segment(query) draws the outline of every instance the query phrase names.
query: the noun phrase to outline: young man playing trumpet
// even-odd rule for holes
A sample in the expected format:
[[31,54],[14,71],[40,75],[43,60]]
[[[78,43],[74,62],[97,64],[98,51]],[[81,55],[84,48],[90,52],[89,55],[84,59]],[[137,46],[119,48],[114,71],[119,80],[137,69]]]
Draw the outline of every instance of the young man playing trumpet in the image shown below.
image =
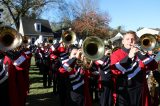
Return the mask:
[[116,106],[151,106],[150,95],[149,97],[149,92],[146,79],[146,71],[149,70],[153,70],[157,69],[157,63],[154,58],[151,57],[147,54],[142,54],[135,46],[137,42],[137,36],[135,32],[133,31],[129,31],[124,34],[122,41],[123,46],[122,48],[115,51],[115,52],[111,54],[111,69],[113,76],[112,78],[114,82],[114,101]]

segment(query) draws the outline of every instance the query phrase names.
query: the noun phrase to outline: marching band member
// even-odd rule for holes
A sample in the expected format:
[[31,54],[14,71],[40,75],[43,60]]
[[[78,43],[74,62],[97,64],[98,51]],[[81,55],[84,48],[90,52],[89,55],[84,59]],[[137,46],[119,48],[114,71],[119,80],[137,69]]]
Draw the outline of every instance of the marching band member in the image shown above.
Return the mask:
[[[13,39],[11,39],[13,36],[20,37],[19,33],[14,29],[10,27],[2,27],[1,26],[0,31],[1,40],[8,36],[7,39],[10,38],[9,40],[13,40],[12,44],[6,46],[5,43],[9,43],[6,41],[0,41],[1,43],[1,48],[0,52],[1,56],[1,62],[0,67],[1,65],[0,72],[0,105],[3,106],[25,106],[26,98],[26,88],[23,73],[25,67],[24,67],[26,63],[26,58],[24,53],[19,51],[15,51],[19,46],[20,42],[15,42],[16,41],[14,40],[18,38]],[[15,44],[13,47],[14,42]]]
[[110,48],[106,48],[105,53],[105,55],[101,58],[103,59],[97,60],[95,62],[97,69],[95,69],[99,71],[99,84],[100,100],[100,106],[113,106],[113,96],[112,98],[113,83],[111,77],[110,62],[110,55],[111,51]]
[[[70,89],[69,92],[70,90],[69,96],[70,94],[71,101],[69,105],[72,106],[92,106],[92,102],[91,97],[89,91],[88,78],[87,78],[89,75],[89,70],[84,68],[84,67],[78,64],[77,65],[77,60],[80,59],[80,61],[84,62],[85,61],[83,56],[81,56],[81,51],[79,50],[75,47],[73,47],[71,51],[71,53],[69,59],[63,66],[64,68],[67,72],[69,76],[70,85]],[[83,65],[88,65],[86,64],[85,64]]]
[[122,48],[117,50],[113,53],[111,55],[111,68],[113,76],[114,86],[114,102],[116,106],[151,106],[151,100],[150,102],[149,92],[146,79],[146,71],[149,70],[153,70],[157,69],[157,64],[155,60],[153,58],[146,54],[142,54],[134,45],[136,44],[137,40],[137,36],[135,32],[133,31],[128,31],[123,37],[122,42],[123,46]]
[[68,103],[65,103],[69,100],[66,100],[68,95],[67,92],[67,85],[68,87],[67,83],[68,79],[66,73],[66,72],[62,67],[63,64],[68,60],[69,54],[69,47],[70,45],[63,44],[65,43],[61,40],[55,44],[51,46],[52,51],[50,57],[51,58],[57,61],[56,62],[55,66],[53,66],[54,69],[54,67],[58,68],[58,71],[55,73],[53,74],[56,74],[56,79],[53,80],[57,80],[57,85],[54,83],[55,86],[53,86],[54,88],[53,87],[53,92],[55,92],[55,88],[56,88],[59,95],[61,106],[64,106]]

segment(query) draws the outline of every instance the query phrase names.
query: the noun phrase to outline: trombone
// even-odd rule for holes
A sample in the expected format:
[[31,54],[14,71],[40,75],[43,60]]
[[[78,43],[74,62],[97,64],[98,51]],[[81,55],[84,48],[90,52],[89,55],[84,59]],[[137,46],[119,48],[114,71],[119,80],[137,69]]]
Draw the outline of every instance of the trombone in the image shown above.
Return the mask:
[[0,27],[0,47],[1,45],[0,50],[5,51],[17,48],[18,47],[22,44],[22,36],[19,32],[12,28],[8,26],[4,26]]

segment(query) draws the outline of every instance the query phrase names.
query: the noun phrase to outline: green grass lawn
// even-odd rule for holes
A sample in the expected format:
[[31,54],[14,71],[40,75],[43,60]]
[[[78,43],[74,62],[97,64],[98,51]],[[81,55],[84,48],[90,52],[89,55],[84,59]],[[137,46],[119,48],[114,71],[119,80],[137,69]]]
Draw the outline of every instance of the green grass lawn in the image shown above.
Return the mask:
[[53,89],[52,87],[50,88],[43,88],[43,85],[42,76],[43,75],[39,74],[39,70],[35,65],[34,57],[32,57],[31,62],[31,66],[29,71],[30,85],[30,89],[26,104],[26,106],[59,106],[59,101],[58,96],[52,94]]
[[[26,106],[60,106],[59,98],[58,95],[53,95],[53,92],[52,94],[53,89],[52,87],[50,88],[43,88],[43,85],[42,76],[43,75],[39,74],[39,70],[36,66],[35,64],[34,57],[32,57],[31,62],[31,66],[29,71],[30,85],[30,89],[29,94],[27,98]],[[94,103],[93,106],[98,106],[98,104]]]

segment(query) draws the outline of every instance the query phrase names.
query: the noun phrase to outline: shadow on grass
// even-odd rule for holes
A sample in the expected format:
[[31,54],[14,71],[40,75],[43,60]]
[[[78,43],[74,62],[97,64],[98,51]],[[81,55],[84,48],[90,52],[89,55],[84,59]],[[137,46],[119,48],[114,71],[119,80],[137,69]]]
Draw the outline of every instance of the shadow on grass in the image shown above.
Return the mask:
[[60,104],[58,95],[54,95],[51,93],[44,93],[46,94],[42,94],[30,95],[29,96],[27,99],[26,106],[59,106]]
[[34,78],[30,78],[30,84],[37,83],[43,83],[43,81],[41,77],[35,77],[37,78],[32,77]]

